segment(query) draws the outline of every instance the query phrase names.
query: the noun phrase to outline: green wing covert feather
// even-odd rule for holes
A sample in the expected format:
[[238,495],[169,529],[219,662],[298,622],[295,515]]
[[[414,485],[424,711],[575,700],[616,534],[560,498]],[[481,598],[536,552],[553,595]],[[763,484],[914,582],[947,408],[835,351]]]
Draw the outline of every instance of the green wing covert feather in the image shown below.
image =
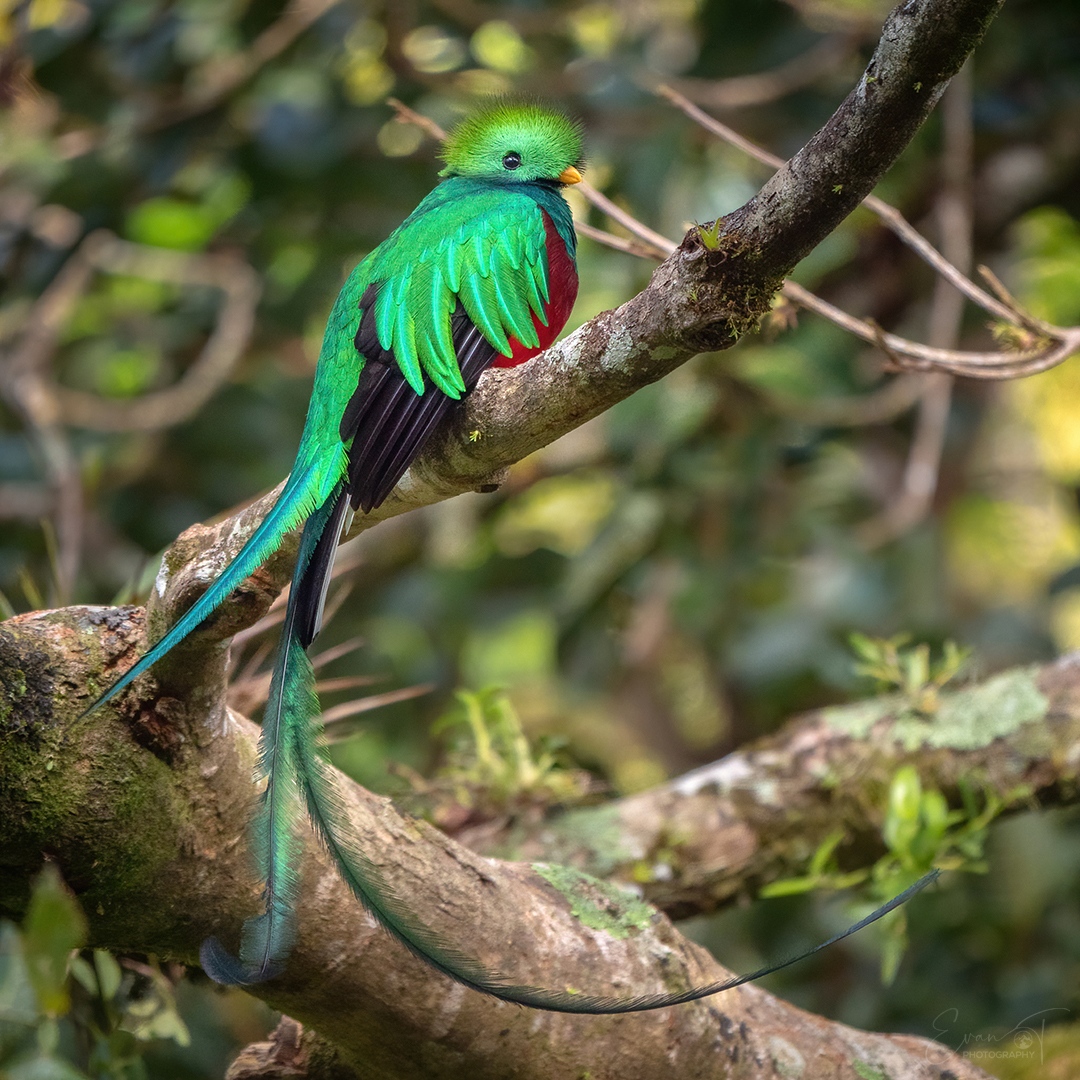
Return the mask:
[[355,350],[354,339],[362,314],[359,302],[370,286],[376,286],[375,316],[379,344],[392,354],[410,387],[418,394],[424,394],[425,378],[454,401],[465,392],[452,342],[451,319],[459,301],[470,319],[503,356],[510,356],[510,337],[534,348],[539,341],[534,320],[548,326],[545,310],[550,294],[544,211],[530,196],[455,176],[435,188],[402,225],[356,267],[342,288],[327,321],[303,443],[334,437],[365,360]]
[[545,306],[549,293],[544,213],[534,200],[523,194],[481,187],[459,177],[444,182],[392,236],[361,267],[361,283],[379,286],[374,308],[379,345],[393,353],[407,382],[417,394],[423,394],[425,377],[447,396],[458,400],[465,391],[450,334],[450,319],[459,301],[474,324],[504,357],[511,355],[511,337],[532,348],[539,342],[534,319],[547,326]]

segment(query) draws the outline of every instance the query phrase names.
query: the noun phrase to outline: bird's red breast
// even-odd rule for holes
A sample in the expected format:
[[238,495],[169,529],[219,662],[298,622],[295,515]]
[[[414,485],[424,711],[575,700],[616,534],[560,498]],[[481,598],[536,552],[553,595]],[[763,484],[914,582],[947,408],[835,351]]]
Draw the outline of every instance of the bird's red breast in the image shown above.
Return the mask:
[[514,367],[532,358],[550,346],[566,324],[574,305],[578,289],[578,278],[575,264],[569,253],[550,216],[544,211],[543,215],[546,235],[546,250],[548,261],[548,287],[549,298],[545,306],[546,327],[535,313],[531,316],[539,338],[539,345],[530,348],[512,337],[508,338],[513,352],[508,357],[497,353],[492,363],[493,367]]

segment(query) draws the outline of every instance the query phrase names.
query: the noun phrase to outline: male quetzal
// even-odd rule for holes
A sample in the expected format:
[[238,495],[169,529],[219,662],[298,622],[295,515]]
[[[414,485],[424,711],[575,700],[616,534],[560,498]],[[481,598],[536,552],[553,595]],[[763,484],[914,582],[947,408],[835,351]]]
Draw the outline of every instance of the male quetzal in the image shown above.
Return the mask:
[[264,912],[244,923],[239,960],[212,938],[203,944],[202,965],[219,982],[250,985],[279,973],[294,937],[296,825],[302,800],[311,821],[353,893],[396,938],[439,970],[476,990],[523,1004],[567,1012],[620,1012],[662,1007],[701,997],[759,976],[763,972],[680,994],[618,1000],[509,984],[433,933],[404,906],[348,835],[348,825],[316,743],[319,708],[307,648],[318,632],[334,552],[351,510],[368,511],[384,502],[448,409],[473,389],[487,367],[522,364],[552,343],[571,313],[577,292],[575,232],[561,187],[580,181],[581,132],[566,116],[536,105],[498,101],[465,119],[445,143],[443,180],[402,224],[355,268],[342,289],[328,319],[304,431],[292,471],[275,505],[241,551],[210,588],[142,658],[91,707],[110,700],[188,635],[277,549],[287,531],[304,526],[260,738],[259,775],[267,780],[253,828],[253,846],[264,886]]

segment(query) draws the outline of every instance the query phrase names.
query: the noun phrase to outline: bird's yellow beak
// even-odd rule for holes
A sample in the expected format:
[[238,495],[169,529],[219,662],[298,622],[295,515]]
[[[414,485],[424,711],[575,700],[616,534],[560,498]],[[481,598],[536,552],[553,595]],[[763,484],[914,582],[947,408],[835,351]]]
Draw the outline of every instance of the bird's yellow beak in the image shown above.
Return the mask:
[[559,181],[564,184],[576,184],[581,182],[583,178],[578,170],[573,166],[568,166],[558,177]]

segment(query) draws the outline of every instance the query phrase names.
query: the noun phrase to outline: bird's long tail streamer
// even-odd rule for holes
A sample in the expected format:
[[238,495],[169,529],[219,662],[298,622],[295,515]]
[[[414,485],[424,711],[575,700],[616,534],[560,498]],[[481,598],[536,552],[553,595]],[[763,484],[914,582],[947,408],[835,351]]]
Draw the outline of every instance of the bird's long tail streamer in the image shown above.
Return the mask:
[[[335,505],[341,498],[340,491],[309,517],[303,532],[261,730],[257,778],[267,780],[251,830],[252,848],[258,872],[264,883],[262,913],[244,922],[238,959],[214,937],[205,940],[200,951],[201,966],[215,981],[227,985],[252,985],[278,975],[295,939],[295,900],[298,886],[297,857],[301,845],[295,829],[302,812],[296,781],[294,728],[310,726],[321,715],[312,670],[304,651],[304,628],[309,622],[308,605],[311,590],[303,584],[315,568],[310,564],[329,522],[337,520]],[[321,581],[316,584],[316,602],[321,605],[323,590]]]
[[279,547],[285,534],[298,525],[314,508],[316,482],[320,468],[318,463],[291,475],[275,504],[238,554],[202,596],[128,671],[84,711],[85,716],[113,698],[164,656],[194,630],[248,577]]

